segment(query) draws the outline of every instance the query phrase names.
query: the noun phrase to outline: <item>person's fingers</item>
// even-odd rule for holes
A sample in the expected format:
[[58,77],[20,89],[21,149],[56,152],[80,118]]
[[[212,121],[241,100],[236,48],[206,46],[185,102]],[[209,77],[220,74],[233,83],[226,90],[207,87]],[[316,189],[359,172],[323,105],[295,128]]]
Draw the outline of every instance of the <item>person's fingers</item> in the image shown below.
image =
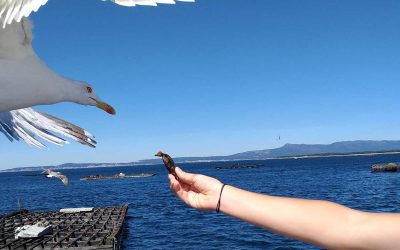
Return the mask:
[[173,175],[169,174],[168,177],[170,181],[170,189],[175,192],[177,192],[180,188],[180,184],[175,178]]
[[175,195],[186,203],[187,203],[188,199],[188,191],[184,190],[180,184],[179,182],[177,185],[173,187],[174,189]]
[[175,182],[176,182],[176,181],[173,175],[172,174],[168,174],[168,178],[171,184]]
[[168,178],[170,182],[170,189],[173,190],[174,183],[169,174],[168,177]]
[[194,183],[196,176],[195,174],[188,173],[183,171],[183,170],[178,167],[176,167],[175,171],[178,176],[179,180],[187,184],[192,185]]
[[187,185],[187,184],[177,181],[173,175],[169,174],[168,177],[170,181],[170,186],[171,190],[175,193],[175,195],[187,204],[189,205],[189,194],[190,186]]

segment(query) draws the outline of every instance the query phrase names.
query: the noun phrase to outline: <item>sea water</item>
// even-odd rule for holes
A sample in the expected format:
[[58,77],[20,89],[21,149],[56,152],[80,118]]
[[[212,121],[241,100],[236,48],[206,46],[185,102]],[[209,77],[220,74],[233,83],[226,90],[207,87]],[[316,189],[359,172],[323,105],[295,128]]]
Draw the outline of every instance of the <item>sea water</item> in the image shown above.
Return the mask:
[[[22,200],[25,208],[31,211],[41,211],[56,210],[68,207],[99,207],[129,204],[129,210],[124,237],[124,249],[295,249],[317,249],[319,248],[297,241],[286,238],[221,214],[197,211],[188,207],[175,197],[170,191],[165,167],[161,164],[152,166],[141,166],[106,168],[77,169],[63,170],[70,180],[70,186],[65,188],[59,180],[46,179],[42,176],[29,176],[32,172],[0,173],[0,215],[18,209],[17,200]],[[400,155],[382,155],[375,156],[332,157],[299,159],[283,159],[259,161],[177,164],[187,171],[209,175],[219,179],[225,183],[256,192],[279,196],[329,200],[360,210],[382,212],[400,212],[400,173],[370,173],[371,164],[400,161]],[[90,181],[80,181],[81,177],[94,174],[113,175],[122,172],[126,174],[157,173],[154,177]],[[218,169],[214,167],[223,165],[227,166],[240,164],[265,164],[260,168]]]

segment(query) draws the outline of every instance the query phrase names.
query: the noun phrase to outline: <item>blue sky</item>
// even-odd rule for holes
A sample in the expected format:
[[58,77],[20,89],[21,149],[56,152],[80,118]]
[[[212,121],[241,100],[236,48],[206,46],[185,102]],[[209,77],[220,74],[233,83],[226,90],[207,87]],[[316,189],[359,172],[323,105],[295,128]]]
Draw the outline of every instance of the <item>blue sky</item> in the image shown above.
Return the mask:
[[198,156],[231,154],[243,151],[277,147],[287,143],[330,143],[336,141],[362,139],[399,139],[400,43],[400,2],[396,0],[378,1],[363,0],[351,1],[291,0],[199,0],[195,3],[182,3],[172,6],[126,8],[97,0],[52,0],[32,16],[35,26],[34,47],[41,58],[60,74],[91,83],[100,97],[117,108],[118,115],[112,117],[95,108],[69,104],[39,107],[39,109],[80,125],[95,134],[99,144],[97,149],[86,148],[74,142],[64,147],[51,146],[42,151],[20,143],[9,143],[4,136],[0,141],[0,147],[4,149],[0,162],[0,169],[14,167],[57,164],[68,162],[127,162],[151,157],[156,151],[163,150],[174,156]]

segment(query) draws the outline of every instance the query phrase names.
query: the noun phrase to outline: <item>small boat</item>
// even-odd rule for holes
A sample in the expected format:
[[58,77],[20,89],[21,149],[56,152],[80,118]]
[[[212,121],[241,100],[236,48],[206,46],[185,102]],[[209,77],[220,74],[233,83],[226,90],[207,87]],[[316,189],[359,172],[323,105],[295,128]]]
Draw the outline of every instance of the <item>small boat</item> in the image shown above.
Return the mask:
[[150,177],[156,175],[155,173],[144,173],[131,175],[127,175],[122,173],[111,176],[95,175],[82,177],[80,180],[101,180],[116,179],[120,179],[135,178],[139,178]]

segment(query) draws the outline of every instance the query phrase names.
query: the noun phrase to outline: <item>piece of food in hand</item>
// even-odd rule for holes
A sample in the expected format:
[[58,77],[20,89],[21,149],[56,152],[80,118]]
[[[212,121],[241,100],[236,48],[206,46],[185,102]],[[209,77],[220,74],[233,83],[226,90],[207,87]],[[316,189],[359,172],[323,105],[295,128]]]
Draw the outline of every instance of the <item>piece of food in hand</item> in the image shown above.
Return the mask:
[[166,168],[167,168],[168,172],[174,176],[177,181],[178,179],[178,177],[175,171],[176,166],[173,160],[169,155],[164,153],[160,151],[154,156],[161,157],[163,161]]

